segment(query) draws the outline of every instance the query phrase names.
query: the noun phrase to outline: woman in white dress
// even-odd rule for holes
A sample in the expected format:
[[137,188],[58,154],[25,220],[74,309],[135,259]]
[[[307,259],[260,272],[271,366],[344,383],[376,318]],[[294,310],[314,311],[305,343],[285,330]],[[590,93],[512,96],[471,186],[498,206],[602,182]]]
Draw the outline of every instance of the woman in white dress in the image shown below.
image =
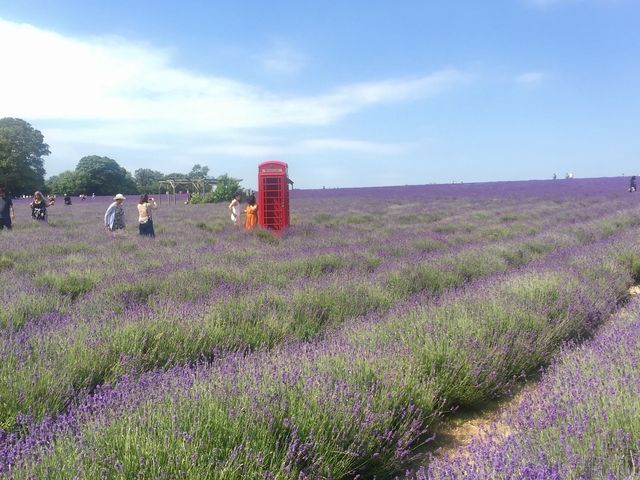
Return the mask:
[[240,202],[241,195],[238,193],[234,195],[234,197],[228,207],[230,211],[230,218],[234,225],[238,225]]

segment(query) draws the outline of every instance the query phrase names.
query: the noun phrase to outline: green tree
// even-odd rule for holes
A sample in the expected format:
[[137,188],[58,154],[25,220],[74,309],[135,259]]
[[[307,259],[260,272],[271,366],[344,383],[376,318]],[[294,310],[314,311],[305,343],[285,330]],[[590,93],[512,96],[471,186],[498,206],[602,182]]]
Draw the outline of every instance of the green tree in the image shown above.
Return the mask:
[[195,164],[192,169],[190,173],[186,176],[189,178],[205,178],[207,177],[209,172],[209,168],[208,166],[204,166],[204,167],[198,164]]
[[160,172],[149,169],[137,169],[134,175],[137,188],[140,193],[158,192],[159,186],[158,182],[164,178],[164,174]]
[[129,172],[111,158],[93,155],[83,157],[78,164],[75,172],[81,193],[101,195],[110,195],[116,193],[137,193],[137,189],[135,181]]
[[76,195],[80,193],[85,193],[81,189],[78,181],[78,177],[74,171],[65,171],[58,175],[50,177],[45,183],[45,189],[48,193],[52,193],[58,195],[63,194]]
[[44,142],[44,138],[41,132],[35,129],[28,123],[21,119],[7,117],[0,119],[0,180],[8,190],[15,194],[34,193],[32,192],[43,187],[45,170],[42,157],[50,154],[49,146]]
[[216,189],[211,194],[212,201],[215,202],[230,201],[235,194],[241,191],[239,180],[231,177],[227,173],[217,177]]

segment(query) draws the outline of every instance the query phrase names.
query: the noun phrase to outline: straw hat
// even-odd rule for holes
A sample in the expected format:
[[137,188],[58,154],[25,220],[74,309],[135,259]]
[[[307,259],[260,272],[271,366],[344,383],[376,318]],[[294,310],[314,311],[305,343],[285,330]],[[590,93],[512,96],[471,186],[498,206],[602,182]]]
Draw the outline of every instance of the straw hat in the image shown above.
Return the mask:
[[122,194],[118,193],[113,199],[114,200],[126,200],[126,199]]

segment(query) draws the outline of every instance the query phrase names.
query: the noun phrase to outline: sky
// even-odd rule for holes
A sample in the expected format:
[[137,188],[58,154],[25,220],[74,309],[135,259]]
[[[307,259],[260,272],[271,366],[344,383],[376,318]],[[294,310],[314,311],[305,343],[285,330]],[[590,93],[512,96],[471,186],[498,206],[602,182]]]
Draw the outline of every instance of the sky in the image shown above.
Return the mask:
[[83,155],[109,156],[131,172],[144,167],[166,173],[190,171],[194,164],[207,165],[213,177],[224,173],[243,179],[242,186],[256,188],[258,163],[269,160],[286,161],[296,188],[322,188],[537,179],[572,173],[578,178],[640,173],[640,2],[633,0],[394,0],[247,0],[225,1],[109,0],[0,0],[0,117],[20,117],[42,132],[52,154],[44,159],[48,177],[74,168]]

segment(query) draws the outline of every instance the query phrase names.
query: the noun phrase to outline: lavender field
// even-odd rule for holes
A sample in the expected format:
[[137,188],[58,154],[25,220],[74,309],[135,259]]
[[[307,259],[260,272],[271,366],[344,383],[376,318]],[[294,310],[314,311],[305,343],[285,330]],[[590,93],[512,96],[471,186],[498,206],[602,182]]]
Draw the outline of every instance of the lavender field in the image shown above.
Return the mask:
[[[0,269],[4,280],[0,295],[0,474],[4,478],[328,479],[416,477],[425,478],[488,478],[481,456],[495,460],[502,447],[482,444],[472,466],[438,463],[415,469],[416,457],[423,458],[437,425],[458,409],[478,409],[489,400],[509,394],[515,382],[568,355],[586,361],[598,354],[577,345],[594,334],[601,345],[615,344],[616,376],[593,360],[581,369],[592,379],[574,393],[574,380],[545,384],[550,399],[607,392],[607,402],[560,409],[584,412],[575,424],[586,441],[571,448],[569,460],[561,452],[574,430],[552,425],[530,402],[514,414],[513,430],[523,429],[525,420],[544,425],[498,459],[509,466],[497,478],[623,478],[637,475],[640,440],[638,392],[617,387],[637,380],[637,346],[621,347],[630,334],[601,330],[629,299],[628,287],[640,282],[640,198],[628,192],[623,178],[291,192],[291,228],[278,238],[265,231],[246,232],[230,225],[226,205],[188,205],[163,202],[155,215],[156,239],[138,237],[134,198],[126,200],[128,231],[116,236],[105,231],[101,221],[110,197],[51,207],[48,224],[30,222],[27,200],[17,201],[14,230],[0,232]],[[622,328],[637,331],[638,307]],[[615,462],[589,463],[615,454]]]

